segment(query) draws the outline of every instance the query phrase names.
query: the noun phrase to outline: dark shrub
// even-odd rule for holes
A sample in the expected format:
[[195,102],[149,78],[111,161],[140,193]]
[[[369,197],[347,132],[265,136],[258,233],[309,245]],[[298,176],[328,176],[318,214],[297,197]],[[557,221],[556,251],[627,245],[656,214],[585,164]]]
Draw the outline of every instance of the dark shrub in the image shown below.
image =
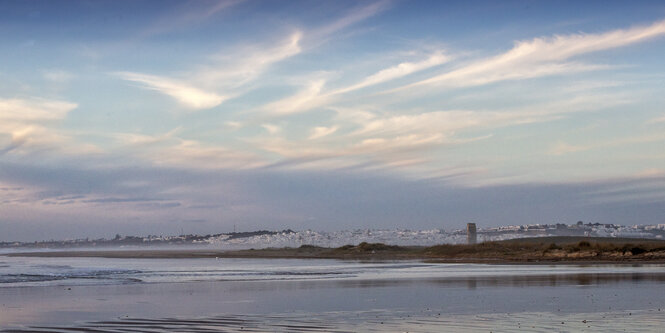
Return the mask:
[[583,248],[587,248],[591,247],[591,244],[587,241],[581,241],[578,243],[578,247]]
[[362,242],[356,247],[362,251],[373,251],[392,250],[400,248],[398,246],[394,246],[388,245],[381,243],[372,243]]

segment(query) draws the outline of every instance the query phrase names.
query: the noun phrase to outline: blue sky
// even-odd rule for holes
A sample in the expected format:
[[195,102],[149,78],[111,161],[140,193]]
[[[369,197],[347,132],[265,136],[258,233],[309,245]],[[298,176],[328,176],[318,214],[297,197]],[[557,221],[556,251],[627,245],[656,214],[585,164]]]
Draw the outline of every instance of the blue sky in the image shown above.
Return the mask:
[[0,241],[141,234],[208,233],[255,229],[458,228],[472,220],[481,226],[584,221],[607,223],[665,223],[665,95],[665,6],[662,2],[406,1],[0,1]]

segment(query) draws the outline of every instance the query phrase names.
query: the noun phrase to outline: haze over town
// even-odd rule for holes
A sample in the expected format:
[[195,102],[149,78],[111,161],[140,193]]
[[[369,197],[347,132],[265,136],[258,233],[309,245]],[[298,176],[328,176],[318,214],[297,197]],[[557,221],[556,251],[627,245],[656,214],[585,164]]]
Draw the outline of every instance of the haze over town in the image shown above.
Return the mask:
[[164,1],[158,6],[146,1],[0,1],[0,205],[0,241],[14,241],[158,234],[212,234],[251,230],[437,229],[461,229],[468,221],[484,226],[586,222],[628,225],[665,223],[665,93],[665,3],[642,1],[639,6],[609,1],[534,3],[530,1],[493,2],[403,1],[256,2],[255,1]]

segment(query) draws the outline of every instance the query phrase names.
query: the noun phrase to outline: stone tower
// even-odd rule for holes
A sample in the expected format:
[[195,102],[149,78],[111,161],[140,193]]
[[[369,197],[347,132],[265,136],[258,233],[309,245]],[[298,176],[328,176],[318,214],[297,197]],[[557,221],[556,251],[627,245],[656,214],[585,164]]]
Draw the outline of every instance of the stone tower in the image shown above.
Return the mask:
[[476,244],[477,242],[477,233],[476,224],[474,223],[467,223],[467,243],[470,244]]

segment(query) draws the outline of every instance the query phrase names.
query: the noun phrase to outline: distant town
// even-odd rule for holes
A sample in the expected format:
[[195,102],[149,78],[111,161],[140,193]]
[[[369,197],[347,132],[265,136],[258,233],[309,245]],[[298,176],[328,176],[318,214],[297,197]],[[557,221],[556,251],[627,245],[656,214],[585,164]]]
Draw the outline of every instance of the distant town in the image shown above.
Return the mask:
[[[237,232],[203,235],[188,235],[166,236],[161,235],[135,236],[117,235],[113,238],[56,240],[29,242],[0,242],[0,248],[79,248],[102,247],[176,246],[211,246],[217,248],[240,249],[245,248],[296,247],[304,245],[312,245],[328,247],[334,247],[365,242],[379,242],[387,244],[400,245],[428,246],[439,244],[458,244],[467,242],[467,229],[446,231],[442,229],[422,230],[394,229],[362,229],[326,232],[320,232],[309,230],[301,231],[287,230],[273,231],[264,230],[248,232]],[[580,221],[572,224],[558,223],[492,227],[483,227],[479,225],[476,232],[478,242],[501,240],[528,237],[567,236],[641,238],[648,239],[665,239],[665,224],[625,226],[612,224],[586,223]]]

